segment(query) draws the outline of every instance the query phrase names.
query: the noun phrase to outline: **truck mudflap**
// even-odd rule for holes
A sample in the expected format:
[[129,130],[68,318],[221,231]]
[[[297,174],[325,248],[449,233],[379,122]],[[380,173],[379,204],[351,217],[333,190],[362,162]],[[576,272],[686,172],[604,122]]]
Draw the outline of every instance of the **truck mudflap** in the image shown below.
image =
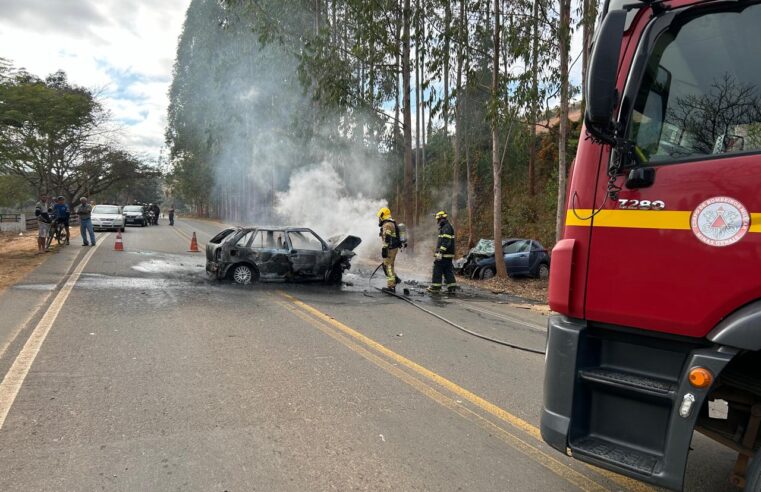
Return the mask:
[[697,389],[689,383],[688,373],[691,368],[702,367],[718,376],[735,354],[734,350],[687,339],[659,338],[655,335],[608,327],[596,328],[583,321],[554,315],[549,321],[541,431],[544,440],[553,447],[578,459],[658,486],[681,490],[693,430],[701,408],[712,387]]

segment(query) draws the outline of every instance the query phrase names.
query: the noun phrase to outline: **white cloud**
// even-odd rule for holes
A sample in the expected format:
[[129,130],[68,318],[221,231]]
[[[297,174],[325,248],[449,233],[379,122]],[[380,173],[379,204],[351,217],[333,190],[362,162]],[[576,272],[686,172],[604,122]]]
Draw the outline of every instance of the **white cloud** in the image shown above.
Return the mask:
[[0,0],[0,57],[9,58],[16,66],[42,77],[60,69],[65,71],[72,83],[100,90],[106,106],[123,129],[122,144],[130,150],[156,157],[163,143],[169,87],[178,38],[190,0],[78,0]]

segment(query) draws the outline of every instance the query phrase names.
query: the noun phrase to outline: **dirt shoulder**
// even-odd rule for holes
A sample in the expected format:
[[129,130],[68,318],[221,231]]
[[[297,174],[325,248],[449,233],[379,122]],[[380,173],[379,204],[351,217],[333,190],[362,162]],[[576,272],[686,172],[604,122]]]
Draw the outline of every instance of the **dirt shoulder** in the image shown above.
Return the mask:
[[532,310],[546,311],[549,312],[547,305],[548,300],[547,296],[548,282],[547,280],[525,278],[515,279],[510,278],[504,279],[493,278],[488,280],[475,280],[457,276],[457,281],[463,284],[480,289],[489,291],[495,294],[506,294],[526,299],[537,304],[536,309],[532,308]]
[[[0,292],[20,281],[29,273],[45,262],[58,246],[51,244],[51,253],[37,254],[37,236],[32,230],[20,236],[18,233],[0,233]],[[73,227],[71,227],[72,241],[79,236],[78,231]]]

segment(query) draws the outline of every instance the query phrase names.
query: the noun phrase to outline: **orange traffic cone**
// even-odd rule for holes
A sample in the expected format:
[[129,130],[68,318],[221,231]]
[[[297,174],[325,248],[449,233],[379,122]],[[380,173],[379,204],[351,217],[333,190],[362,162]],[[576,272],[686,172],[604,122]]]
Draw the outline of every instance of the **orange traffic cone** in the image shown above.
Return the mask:
[[124,249],[122,239],[121,232],[117,232],[115,241],[115,245],[114,250],[117,251],[124,251]]
[[193,233],[190,245],[189,252],[199,252],[198,244],[197,241],[196,234],[194,231]]

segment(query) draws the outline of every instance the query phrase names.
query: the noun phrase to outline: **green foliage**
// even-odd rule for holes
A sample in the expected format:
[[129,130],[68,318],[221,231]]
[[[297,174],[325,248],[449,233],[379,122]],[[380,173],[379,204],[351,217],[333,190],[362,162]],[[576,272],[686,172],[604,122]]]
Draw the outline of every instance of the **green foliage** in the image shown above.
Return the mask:
[[106,128],[108,115],[91,90],[69,84],[65,72],[56,72],[43,80],[22,71],[17,72],[5,65],[0,80],[0,175],[23,181],[28,192],[64,195],[70,204],[81,194],[94,195],[120,183],[133,182],[155,174],[137,158],[126,152],[102,143],[108,135]]
[[35,195],[34,191],[22,177],[11,175],[0,175],[0,207],[15,209],[19,209]]
[[[474,191],[474,234],[489,236],[492,207],[491,121],[499,130],[498,154],[503,157],[504,234],[534,235],[550,245],[555,213],[553,199],[557,194],[558,129],[534,137],[530,130],[539,116],[557,116],[554,107],[561,82],[558,58],[559,6],[548,0],[503,1],[497,94],[492,94],[493,0],[411,0],[411,73],[419,59],[424,101],[411,101],[412,106],[426,105],[425,149],[415,149],[402,140],[401,114],[416,110],[403,107],[402,72],[404,4],[396,0],[221,0],[192,0],[177,52],[167,133],[172,165],[167,185],[198,209],[220,211],[225,207],[267,207],[276,191],[286,184],[289,171],[330,154],[361,147],[361,159],[388,162],[386,196],[392,204],[417,202],[417,212],[451,207],[456,133],[459,157],[460,212],[465,212],[468,177]],[[418,167],[417,197],[405,196],[404,151],[411,153]],[[230,103],[227,94],[238,89],[245,80],[263,91],[264,97]],[[276,149],[258,150],[268,141],[283,142]],[[528,166],[533,138],[537,150],[534,165]],[[295,92],[304,97],[275,100],[267,99]],[[571,135],[568,151],[572,157],[579,140]],[[275,157],[280,172],[266,167]],[[528,192],[528,181],[535,182],[536,196]],[[245,196],[264,197],[252,204]],[[247,146],[236,149],[242,135]],[[266,126],[249,121],[266,119]],[[445,109],[448,127],[444,128]]]

